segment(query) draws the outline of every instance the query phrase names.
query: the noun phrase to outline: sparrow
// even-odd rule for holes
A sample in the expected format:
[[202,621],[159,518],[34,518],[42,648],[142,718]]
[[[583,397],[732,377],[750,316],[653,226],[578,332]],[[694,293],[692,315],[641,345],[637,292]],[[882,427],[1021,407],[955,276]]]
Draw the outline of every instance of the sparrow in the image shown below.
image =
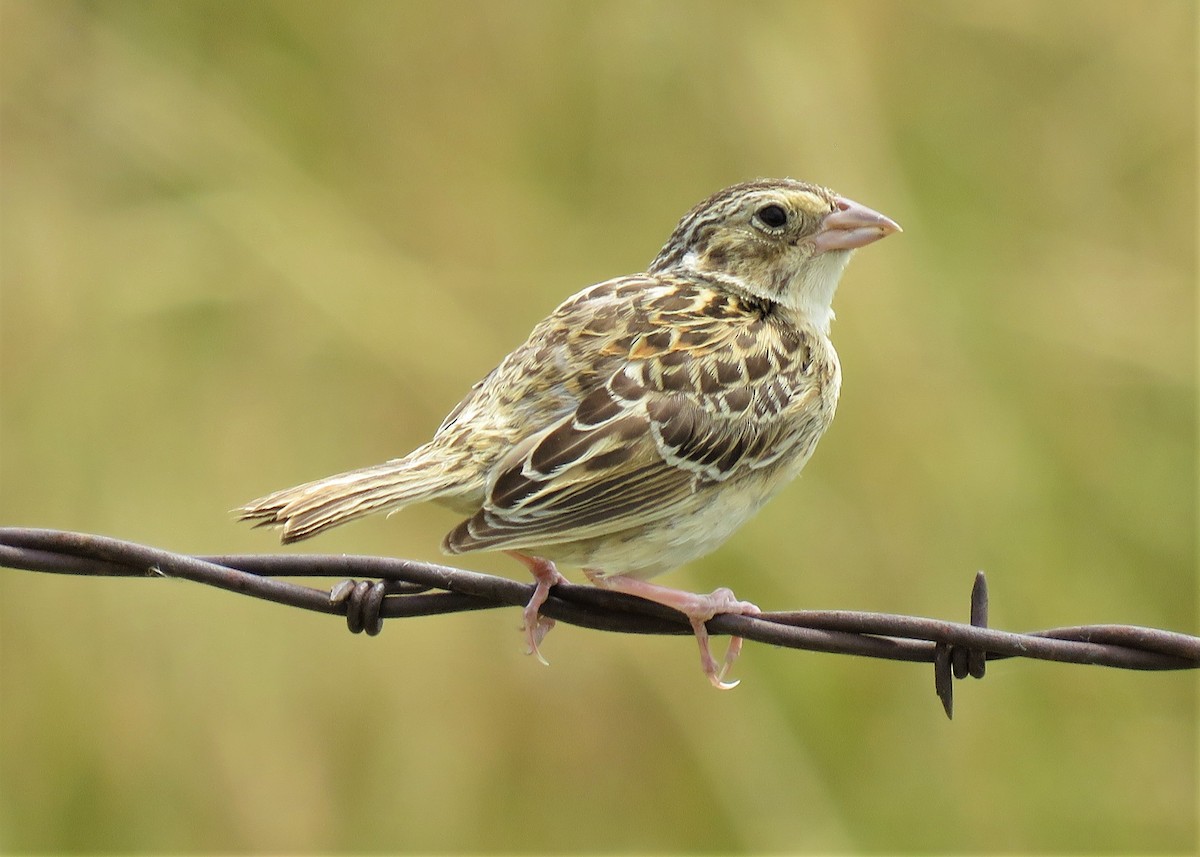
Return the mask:
[[565,580],[555,564],[579,567],[593,584],[660,603],[684,613],[695,632],[705,676],[719,689],[734,687],[724,679],[742,647],[735,636],[721,665],[712,655],[704,622],[720,613],[757,614],[760,609],[724,588],[700,595],[652,583],[648,579],[714,551],[802,470],[833,418],[841,384],[840,364],[828,334],[834,314],[830,303],[852,252],[901,229],[892,219],[821,186],[791,179],[761,179],[727,187],[702,201],[684,216],[645,272],[603,281],[572,296],[555,309],[449,413],[430,441],[401,458],[277,491],[234,510],[241,519],[279,527],[287,544],[372,513],[390,513],[413,503],[435,500],[465,517],[443,540],[443,550],[453,555],[483,550],[502,550],[529,567],[537,586],[523,613],[527,650],[544,662],[538,647],[554,622],[538,613],[552,586]]

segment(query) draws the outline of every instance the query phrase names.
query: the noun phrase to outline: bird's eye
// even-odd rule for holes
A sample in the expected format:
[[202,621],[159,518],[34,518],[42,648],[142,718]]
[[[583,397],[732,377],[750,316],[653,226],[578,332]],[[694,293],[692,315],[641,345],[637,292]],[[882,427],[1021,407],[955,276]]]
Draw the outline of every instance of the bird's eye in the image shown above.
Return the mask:
[[757,215],[758,219],[765,225],[770,228],[779,228],[785,225],[788,219],[788,215],[785,209],[781,206],[777,204],[769,204],[758,210]]

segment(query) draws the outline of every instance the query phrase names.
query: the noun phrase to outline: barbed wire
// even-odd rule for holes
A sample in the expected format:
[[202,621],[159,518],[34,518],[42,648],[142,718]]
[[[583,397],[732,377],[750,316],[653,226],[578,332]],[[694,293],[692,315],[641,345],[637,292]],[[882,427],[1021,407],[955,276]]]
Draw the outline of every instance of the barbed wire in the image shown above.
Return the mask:
[[[255,555],[189,556],[118,539],[75,532],[28,528],[0,528],[0,566],[31,571],[94,576],[177,577],[309,611],[345,616],[350,631],[378,635],[385,619],[433,615],[510,606],[525,607],[534,585],[442,565],[383,557],[344,555]],[[987,628],[988,596],[985,576],[979,571],[972,587],[969,624],[882,613],[836,610],[765,612],[756,616],[720,614],[706,623],[710,634],[730,634],[763,643],[812,651],[934,664],[935,689],[949,718],[953,713],[953,678],[983,678],[987,661],[1018,657],[1139,670],[1200,669],[1200,638],[1159,629],[1111,624],[1064,627],[1023,634]],[[627,633],[692,635],[692,629],[682,614],[644,599],[588,586],[562,583],[554,586],[540,613],[550,618],[586,628]],[[282,579],[294,577],[339,577],[331,589],[319,589]]]

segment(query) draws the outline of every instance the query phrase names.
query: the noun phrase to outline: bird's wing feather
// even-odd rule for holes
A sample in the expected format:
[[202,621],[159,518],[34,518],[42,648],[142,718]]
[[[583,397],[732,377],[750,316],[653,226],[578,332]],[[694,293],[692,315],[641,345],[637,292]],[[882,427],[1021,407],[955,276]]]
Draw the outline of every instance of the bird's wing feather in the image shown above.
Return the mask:
[[[561,396],[571,404],[554,415],[552,421],[517,444],[493,466],[482,508],[448,535],[445,547],[453,552],[562,543],[622,532],[675,513],[680,503],[705,484],[724,481],[745,470],[768,468],[810,435],[814,444],[825,424],[805,426],[801,413],[828,422],[818,400],[823,394],[821,372],[813,372],[813,341],[804,332],[771,318],[770,312],[720,290],[662,279],[634,283],[635,293],[617,294],[630,277],[593,288],[576,299],[590,301],[582,325],[572,326],[573,304],[569,302],[547,321],[568,332],[556,346],[570,352],[569,361],[602,369]],[[620,316],[604,313],[606,301],[625,306]],[[555,359],[556,354],[540,354],[543,361]]]

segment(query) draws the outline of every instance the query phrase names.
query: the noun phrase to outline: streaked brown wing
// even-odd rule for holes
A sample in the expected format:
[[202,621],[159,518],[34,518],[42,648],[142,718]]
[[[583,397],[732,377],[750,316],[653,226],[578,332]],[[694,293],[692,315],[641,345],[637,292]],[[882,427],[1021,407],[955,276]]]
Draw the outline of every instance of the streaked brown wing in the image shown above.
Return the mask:
[[448,535],[444,546],[452,552],[567,542],[618,533],[676,513],[678,505],[703,484],[722,481],[743,470],[768,467],[794,448],[802,430],[821,432],[825,426],[805,426],[803,417],[821,390],[811,374],[808,344],[793,328],[774,324],[760,311],[712,289],[673,287],[647,291],[628,325],[594,341],[594,346],[613,355],[613,343],[620,343],[620,360],[602,385],[584,395],[573,410],[513,449],[493,470],[482,509]]

